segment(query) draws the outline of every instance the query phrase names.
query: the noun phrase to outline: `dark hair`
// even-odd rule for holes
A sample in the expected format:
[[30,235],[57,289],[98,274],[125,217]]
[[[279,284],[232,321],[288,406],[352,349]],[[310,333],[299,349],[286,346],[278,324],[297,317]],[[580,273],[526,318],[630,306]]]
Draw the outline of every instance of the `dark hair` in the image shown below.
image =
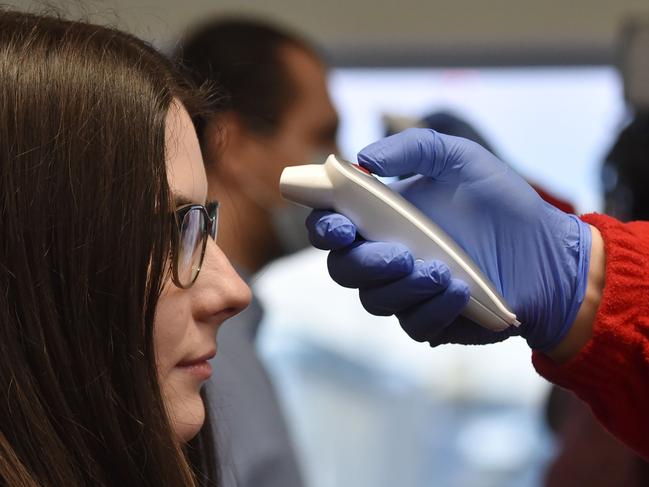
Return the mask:
[[295,34],[262,21],[234,18],[213,20],[204,24],[185,37],[175,55],[179,64],[185,68],[189,76],[199,85],[206,83],[214,84],[225,93],[226,98],[217,100],[211,106],[212,111],[231,110],[240,115],[249,129],[259,134],[270,135],[277,129],[284,114],[295,97],[296,87],[281,57],[281,47],[294,46],[318,57],[313,48],[304,40]]
[[189,447],[182,447],[174,438],[160,393],[153,344],[153,320],[161,289],[167,277],[172,210],[165,163],[165,117],[175,97],[192,111],[192,94],[162,55],[139,39],[110,28],[0,9],[0,210],[2,230],[0,249],[0,480],[0,484],[27,486],[130,485],[173,486],[207,484],[215,460],[200,456],[210,438],[208,427]]
[[602,173],[606,203],[606,211],[616,217],[623,220],[649,220],[649,111],[644,111],[636,114],[632,120],[622,131],[606,158]]

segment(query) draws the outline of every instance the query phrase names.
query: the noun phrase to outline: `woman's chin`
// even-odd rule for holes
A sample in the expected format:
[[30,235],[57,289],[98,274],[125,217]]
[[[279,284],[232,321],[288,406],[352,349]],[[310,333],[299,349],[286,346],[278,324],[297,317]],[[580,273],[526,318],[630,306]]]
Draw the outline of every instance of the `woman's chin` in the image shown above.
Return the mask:
[[172,430],[179,441],[186,443],[196,436],[204,424],[205,418],[205,407],[201,397],[198,393],[190,397],[179,398],[170,405],[169,413]]

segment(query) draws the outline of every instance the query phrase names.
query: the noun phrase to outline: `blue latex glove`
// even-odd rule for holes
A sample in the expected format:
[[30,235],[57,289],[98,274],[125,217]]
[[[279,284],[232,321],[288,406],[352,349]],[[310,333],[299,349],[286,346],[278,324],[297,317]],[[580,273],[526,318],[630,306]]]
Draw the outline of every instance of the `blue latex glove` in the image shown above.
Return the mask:
[[311,241],[318,248],[331,250],[328,261],[330,276],[341,285],[359,289],[361,302],[370,313],[378,315],[396,315],[405,331],[414,339],[436,345],[444,343],[482,344],[500,341],[512,335],[522,335],[533,349],[544,351],[554,348],[568,332],[584,297],[587,280],[591,243],[590,227],[575,216],[564,213],[542,200],[532,188],[510,168],[482,147],[465,139],[443,135],[427,129],[411,129],[369,145],[358,154],[359,164],[379,176],[418,175],[391,186],[430,217],[462,246],[504,297],[522,324],[499,332],[490,331],[459,315],[468,300],[468,288],[465,283],[452,277],[447,266],[442,262],[414,260],[407,248],[400,244],[364,241],[350,221],[341,214],[315,210],[306,221]]

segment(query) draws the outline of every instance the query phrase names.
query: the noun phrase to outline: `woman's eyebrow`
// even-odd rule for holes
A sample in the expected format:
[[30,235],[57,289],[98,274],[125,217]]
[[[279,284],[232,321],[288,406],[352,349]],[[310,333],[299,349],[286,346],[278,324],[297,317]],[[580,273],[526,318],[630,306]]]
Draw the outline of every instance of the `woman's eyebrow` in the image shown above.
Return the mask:
[[175,194],[173,198],[173,202],[175,207],[178,208],[186,205],[197,204],[205,204],[205,202],[198,202],[187,197],[187,196],[180,194]]

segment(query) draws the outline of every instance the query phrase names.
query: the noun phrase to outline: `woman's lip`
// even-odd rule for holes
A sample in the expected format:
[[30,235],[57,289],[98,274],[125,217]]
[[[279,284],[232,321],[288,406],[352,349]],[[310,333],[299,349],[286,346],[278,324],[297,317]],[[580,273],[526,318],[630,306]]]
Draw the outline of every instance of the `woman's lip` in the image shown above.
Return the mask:
[[216,351],[213,350],[202,355],[192,358],[186,359],[182,361],[177,364],[178,367],[190,367],[210,360],[215,357]]
[[189,365],[178,365],[177,367],[182,370],[187,372],[193,375],[202,381],[207,380],[211,377],[212,373],[212,369],[211,365],[207,360],[203,360]]

